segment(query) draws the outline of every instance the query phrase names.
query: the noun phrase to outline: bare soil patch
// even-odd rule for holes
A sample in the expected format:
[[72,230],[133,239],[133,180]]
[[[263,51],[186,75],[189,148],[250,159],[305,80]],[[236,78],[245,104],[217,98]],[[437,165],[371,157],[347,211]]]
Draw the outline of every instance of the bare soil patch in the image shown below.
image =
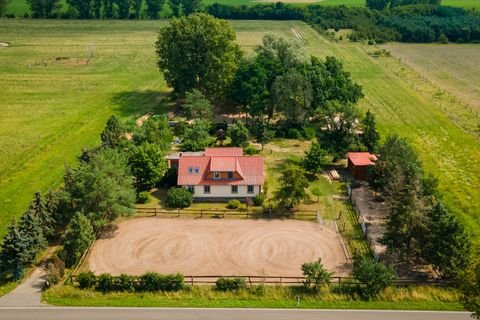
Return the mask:
[[123,273],[139,275],[148,271],[153,271],[166,274],[178,272],[187,275],[221,275],[225,276],[244,275],[301,276],[301,264],[321,258],[326,267],[338,275],[347,275],[351,269],[342,250],[339,237],[336,232],[317,223],[300,221],[262,220],[239,220],[139,218],[120,223],[117,230],[103,239],[97,240],[89,256],[89,269],[98,274],[105,272],[117,275]]

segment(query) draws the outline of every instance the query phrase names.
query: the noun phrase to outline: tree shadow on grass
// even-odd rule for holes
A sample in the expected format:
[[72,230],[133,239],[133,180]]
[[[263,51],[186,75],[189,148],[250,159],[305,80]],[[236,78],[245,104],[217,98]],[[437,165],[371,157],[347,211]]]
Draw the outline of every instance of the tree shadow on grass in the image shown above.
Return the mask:
[[114,94],[111,99],[111,103],[117,106],[115,110],[120,116],[127,117],[134,116],[139,117],[148,112],[153,112],[157,114],[165,114],[174,109],[175,103],[170,100],[170,91],[161,91],[147,90],[145,91],[126,91]]

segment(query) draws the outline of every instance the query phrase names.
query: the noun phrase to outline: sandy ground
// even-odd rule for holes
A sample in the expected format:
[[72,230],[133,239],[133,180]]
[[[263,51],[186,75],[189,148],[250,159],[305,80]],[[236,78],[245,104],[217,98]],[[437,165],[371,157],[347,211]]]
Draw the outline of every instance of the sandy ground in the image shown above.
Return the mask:
[[326,267],[338,275],[347,275],[350,269],[342,250],[338,235],[332,230],[314,222],[294,221],[239,220],[139,218],[120,223],[117,230],[97,241],[92,250],[89,259],[89,268],[97,274],[105,272],[118,275],[122,273],[133,274],[140,274],[150,271],[162,273],[181,273],[185,275],[221,275],[225,276],[244,275],[301,276],[300,264],[321,258]]

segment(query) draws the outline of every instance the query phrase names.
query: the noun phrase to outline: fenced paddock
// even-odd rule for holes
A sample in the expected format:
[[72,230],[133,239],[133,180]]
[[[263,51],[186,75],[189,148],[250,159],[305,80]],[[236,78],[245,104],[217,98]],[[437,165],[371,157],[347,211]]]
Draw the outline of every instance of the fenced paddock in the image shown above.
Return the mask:
[[130,220],[120,223],[117,229],[101,237],[94,245],[87,260],[89,269],[98,274],[106,272],[115,275],[123,273],[137,275],[150,271],[166,274],[179,272],[186,275],[205,276],[221,274],[225,276],[246,275],[261,277],[267,275],[283,277],[301,277],[301,264],[321,258],[324,265],[338,276],[345,276],[350,272],[351,266],[344,252],[337,232],[316,222],[291,220],[213,219],[161,219],[149,217]]

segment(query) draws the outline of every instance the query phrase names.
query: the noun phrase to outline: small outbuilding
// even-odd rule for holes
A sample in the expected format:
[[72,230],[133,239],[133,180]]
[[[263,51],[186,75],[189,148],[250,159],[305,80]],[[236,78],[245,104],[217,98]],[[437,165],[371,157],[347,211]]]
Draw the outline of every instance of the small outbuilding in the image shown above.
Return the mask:
[[368,167],[374,165],[377,158],[375,155],[368,152],[350,152],[347,154],[348,160],[348,166],[355,180],[367,180],[367,173]]

